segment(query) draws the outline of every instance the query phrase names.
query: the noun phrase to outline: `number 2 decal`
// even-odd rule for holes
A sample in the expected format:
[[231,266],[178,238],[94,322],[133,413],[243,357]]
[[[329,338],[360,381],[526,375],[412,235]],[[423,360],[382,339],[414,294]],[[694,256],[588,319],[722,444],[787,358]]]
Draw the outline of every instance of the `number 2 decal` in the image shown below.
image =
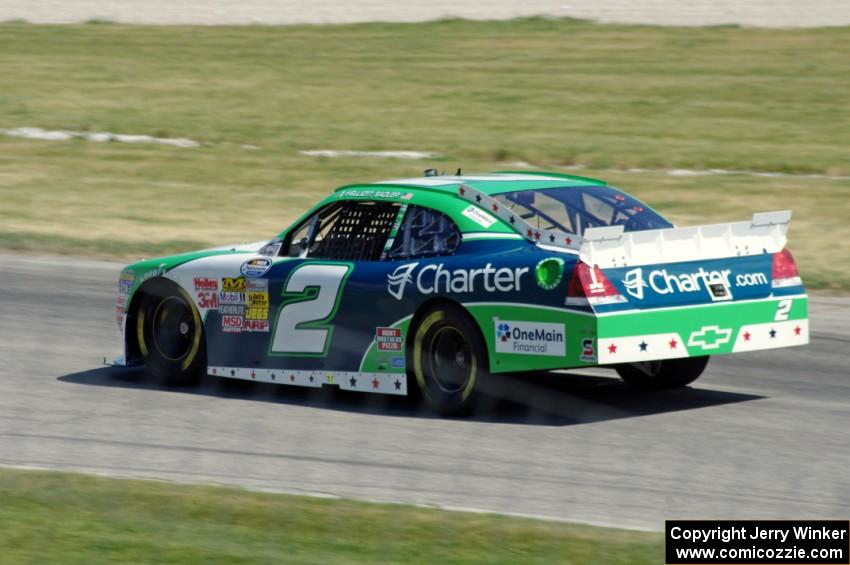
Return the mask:
[[284,286],[284,301],[279,310],[270,348],[270,353],[284,354],[321,355],[325,353],[333,331],[333,324],[330,323],[336,313],[344,283],[351,269],[351,265],[341,264],[316,264],[308,263],[295,268],[290,274]]
[[777,303],[777,308],[775,316],[775,321],[784,321],[788,319],[790,310],[793,302],[789,299],[785,299],[787,300],[782,300]]

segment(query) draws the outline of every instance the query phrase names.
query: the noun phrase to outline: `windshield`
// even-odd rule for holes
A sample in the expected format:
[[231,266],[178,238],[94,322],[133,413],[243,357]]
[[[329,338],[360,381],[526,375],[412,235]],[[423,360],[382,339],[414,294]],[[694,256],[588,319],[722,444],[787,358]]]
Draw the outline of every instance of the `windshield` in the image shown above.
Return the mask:
[[586,228],[623,225],[625,231],[636,231],[672,227],[671,223],[634,198],[611,187],[591,186],[576,188],[558,188],[520,191],[500,194],[495,196],[498,201],[532,226],[539,229],[553,230],[582,235]]

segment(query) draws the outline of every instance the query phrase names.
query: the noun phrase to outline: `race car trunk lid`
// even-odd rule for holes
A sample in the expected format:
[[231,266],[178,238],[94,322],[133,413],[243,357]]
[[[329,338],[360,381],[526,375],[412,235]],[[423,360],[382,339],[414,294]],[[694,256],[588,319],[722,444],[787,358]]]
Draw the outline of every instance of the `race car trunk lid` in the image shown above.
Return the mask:
[[[608,312],[627,309],[647,309],[763,298],[773,293],[774,254],[786,259],[791,256],[783,252],[791,211],[755,213],[751,221],[691,227],[625,232],[622,226],[590,228],[585,231],[580,250],[583,271],[589,279],[584,289],[590,305],[596,312]],[[794,277],[782,277],[792,281]]]
[[807,299],[793,259],[785,247],[790,211],[755,214],[750,222],[632,232],[624,232],[621,227],[587,229],[580,251],[581,259],[568,290],[567,304],[584,302],[595,313],[596,333],[595,345],[599,364],[633,362],[779,348],[808,343]]

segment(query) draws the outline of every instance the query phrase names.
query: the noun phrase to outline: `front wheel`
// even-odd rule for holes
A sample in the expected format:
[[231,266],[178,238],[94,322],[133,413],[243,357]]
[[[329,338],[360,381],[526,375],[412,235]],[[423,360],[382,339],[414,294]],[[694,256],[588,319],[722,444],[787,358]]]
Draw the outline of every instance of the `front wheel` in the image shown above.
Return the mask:
[[643,389],[667,389],[684,387],[697,379],[704,372],[709,360],[709,356],[696,357],[645,362],[620,365],[616,367],[618,374],[628,385]]
[[136,317],[138,345],[147,367],[167,385],[174,386],[187,386],[196,384],[206,366],[205,344],[203,337],[203,325],[198,312],[183,289],[170,281],[162,280],[153,280],[143,290]]
[[464,311],[453,305],[441,305],[430,310],[423,316],[414,333],[411,355],[413,372],[419,389],[435,411],[442,415],[453,416],[470,413],[476,398],[476,384],[486,373],[486,350],[477,328]]

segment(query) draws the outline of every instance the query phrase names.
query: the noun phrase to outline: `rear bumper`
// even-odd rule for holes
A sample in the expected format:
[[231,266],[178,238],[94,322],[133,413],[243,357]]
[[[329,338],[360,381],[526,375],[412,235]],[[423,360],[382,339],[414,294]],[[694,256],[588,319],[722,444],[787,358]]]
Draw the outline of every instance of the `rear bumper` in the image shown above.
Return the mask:
[[[562,369],[764,350],[803,345],[809,343],[808,298],[802,293],[796,295],[675,307],[605,313],[582,312],[559,308],[546,308],[515,304],[475,304],[466,306],[478,323],[488,347],[490,371],[496,373]],[[541,336],[562,336],[561,340],[552,342],[546,347],[524,347],[535,343],[516,341],[513,334],[505,337],[505,328],[526,330],[526,335],[538,329]]]
[[809,329],[806,295],[683,307],[597,315],[598,364],[614,364],[773,349],[807,344],[809,340]]

